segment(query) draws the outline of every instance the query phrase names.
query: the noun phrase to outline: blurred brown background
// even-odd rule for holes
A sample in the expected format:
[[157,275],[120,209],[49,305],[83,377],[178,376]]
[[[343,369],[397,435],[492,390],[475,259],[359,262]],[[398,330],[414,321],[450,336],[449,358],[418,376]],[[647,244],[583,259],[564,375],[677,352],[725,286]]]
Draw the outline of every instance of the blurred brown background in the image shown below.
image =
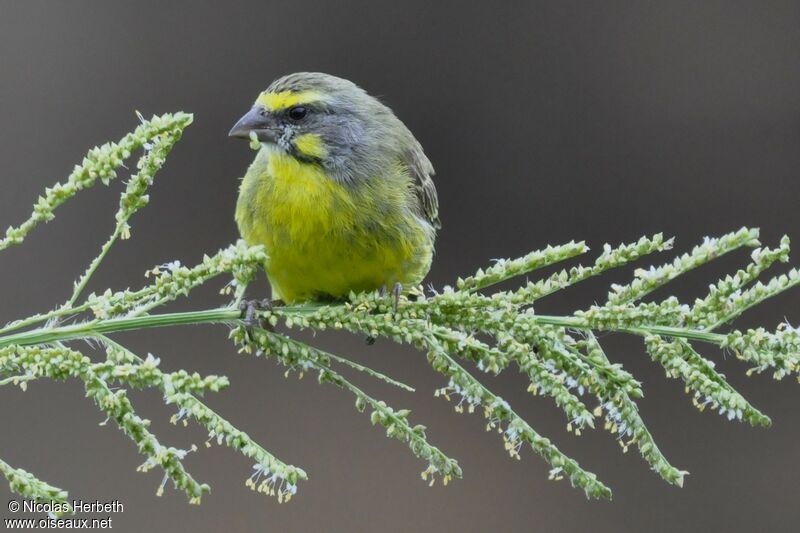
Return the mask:
[[[73,2],[0,2],[0,227],[23,220],[41,189],[64,177],[90,146],[121,136],[136,125],[135,110],[150,114],[179,110],[195,112],[195,120],[152,189],[152,205],[133,219],[133,239],[115,248],[92,288],[140,286],[144,269],[175,258],[190,264],[238,237],[232,217],[238,180],[253,155],[244,142],[226,139],[227,130],[274,77],[293,71],[320,70],[348,77],[386,100],[418,136],[436,167],[443,222],[430,282],[439,287],[495,258],[518,255],[549,243],[585,238],[594,249],[660,231],[678,237],[677,251],[685,251],[702,238],[748,225],[761,227],[764,243],[774,244],[784,232],[800,243],[798,204],[800,157],[800,6],[795,2],[520,2],[475,7],[455,2]],[[311,476],[291,503],[283,506],[243,487],[252,464],[226,448],[202,449],[185,461],[190,470],[214,489],[197,508],[170,488],[162,499],[154,496],[162,475],[135,473],[142,460],[129,440],[113,426],[97,427],[103,417],[76,383],[32,383],[26,394],[8,386],[0,390],[0,457],[86,499],[122,500],[126,512],[113,518],[119,531],[791,531],[800,517],[797,504],[798,384],[789,379],[775,383],[768,375],[744,377],[745,366],[714,350],[704,350],[753,402],[774,418],[771,430],[756,429],[695,410],[679,382],[666,380],[637,339],[603,336],[608,353],[644,381],[643,416],[671,462],[691,472],[683,490],[666,484],[633,451],[623,455],[610,435],[598,429],[578,438],[566,434],[563,414],[547,399],[530,397],[515,371],[485,380],[530,422],[614,489],[613,502],[588,501],[566,482],[547,481],[547,465],[527,449],[520,463],[507,458],[496,435],[484,433],[482,417],[453,414],[451,405],[430,394],[443,381],[428,368],[423,355],[382,341],[371,347],[349,335],[320,335],[313,342],[381,369],[418,387],[414,395],[359,378],[369,391],[399,407],[411,407],[413,420],[428,425],[431,440],[461,461],[465,479],[429,489],[418,477],[422,464],[353,409],[348,393],[307,380],[285,379],[276,363],[237,355],[222,327],[186,327],[118,336],[142,354],[156,353],[166,369],[183,368],[231,376],[231,388],[206,400],[285,461],[304,467]],[[46,309],[68,297],[71,284],[111,230],[119,183],[84,193],[58,211],[58,219],[0,257],[0,323]],[[157,393],[133,393],[133,399],[165,443],[183,446],[205,440],[198,427],[174,428]],[[603,299],[609,283],[629,279],[628,269],[542,302],[541,312],[567,312]],[[722,273],[746,264],[743,251],[678,282],[670,290],[690,302]],[[743,317],[737,325],[800,323],[796,290]],[[211,286],[177,308],[214,306],[222,301]],[[3,484],[0,501],[12,497]]]

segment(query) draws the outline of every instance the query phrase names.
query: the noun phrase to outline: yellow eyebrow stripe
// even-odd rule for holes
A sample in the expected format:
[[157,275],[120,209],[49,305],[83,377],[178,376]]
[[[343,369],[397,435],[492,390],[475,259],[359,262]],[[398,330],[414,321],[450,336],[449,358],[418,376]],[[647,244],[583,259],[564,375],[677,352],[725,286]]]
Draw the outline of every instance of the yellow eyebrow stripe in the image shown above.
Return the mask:
[[269,92],[264,91],[257,97],[255,104],[264,106],[267,110],[276,111],[288,108],[296,105],[310,103],[321,99],[322,95],[315,91],[301,91],[297,92],[291,91]]

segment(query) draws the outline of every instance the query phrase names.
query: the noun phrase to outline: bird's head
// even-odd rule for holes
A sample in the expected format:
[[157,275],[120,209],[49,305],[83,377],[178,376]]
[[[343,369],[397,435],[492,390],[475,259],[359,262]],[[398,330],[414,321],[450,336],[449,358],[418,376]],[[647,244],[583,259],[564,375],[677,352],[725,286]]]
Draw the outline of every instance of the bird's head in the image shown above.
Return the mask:
[[342,182],[350,182],[380,174],[389,164],[395,164],[408,150],[415,150],[418,144],[410,132],[388,107],[350,81],[327,74],[302,72],[288,75],[276,80],[258,96],[253,106],[231,129],[229,136],[249,139],[253,134],[263,145],[278,149],[306,164],[315,164],[324,167],[332,178]]

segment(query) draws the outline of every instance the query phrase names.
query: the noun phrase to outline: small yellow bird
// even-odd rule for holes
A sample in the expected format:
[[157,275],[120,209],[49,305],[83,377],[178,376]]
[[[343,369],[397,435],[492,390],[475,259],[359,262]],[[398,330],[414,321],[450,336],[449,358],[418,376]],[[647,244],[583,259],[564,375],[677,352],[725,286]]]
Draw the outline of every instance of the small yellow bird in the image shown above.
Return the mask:
[[262,145],[242,181],[236,209],[236,222],[246,243],[264,245],[270,261],[265,266],[274,297],[286,303],[320,299],[339,299],[353,292],[391,289],[397,298],[404,287],[419,285],[431,266],[436,230],[440,228],[437,194],[432,178],[434,169],[418,141],[388,107],[350,81],[326,74],[302,72],[280,77],[258,96],[253,107],[231,129],[229,136],[256,139]]

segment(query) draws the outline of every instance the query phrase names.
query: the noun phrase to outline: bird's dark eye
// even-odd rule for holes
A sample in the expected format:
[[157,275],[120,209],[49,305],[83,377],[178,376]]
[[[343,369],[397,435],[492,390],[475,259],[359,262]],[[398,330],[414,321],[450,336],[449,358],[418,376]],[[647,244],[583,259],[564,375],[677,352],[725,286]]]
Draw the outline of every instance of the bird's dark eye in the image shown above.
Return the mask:
[[293,107],[288,110],[288,116],[291,120],[295,121],[299,121],[303,119],[307,116],[308,112],[309,111],[307,107],[298,105]]

